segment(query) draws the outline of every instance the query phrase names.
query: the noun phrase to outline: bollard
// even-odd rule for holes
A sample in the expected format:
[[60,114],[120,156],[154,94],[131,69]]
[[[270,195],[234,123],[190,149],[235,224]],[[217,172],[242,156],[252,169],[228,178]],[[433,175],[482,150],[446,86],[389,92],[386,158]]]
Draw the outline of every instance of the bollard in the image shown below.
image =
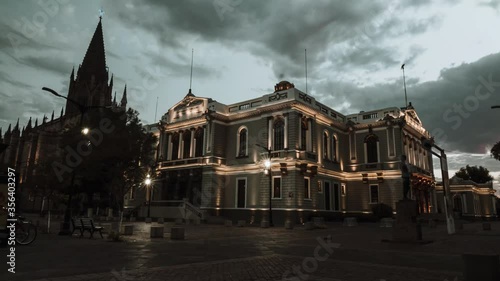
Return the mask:
[[162,226],[151,226],[150,231],[150,238],[163,238],[164,236],[164,227]]
[[123,225],[122,227],[122,231],[123,235],[133,235],[134,225]]
[[486,255],[468,254],[463,254],[462,256],[464,264],[464,268],[463,275],[465,281],[474,281],[478,280],[485,281],[495,281],[499,280],[500,275],[498,269],[500,260],[499,255],[495,254]]
[[185,236],[185,229],[182,227],[172,227],[171,230],[171,240],[184,240]]
[[347,217],[349,218],[345,218],[343,224],[345,226],[350,226],[348,227],[356,226],[358,225],[357,220],[355,217]]
[[306,222],[305,225],[305,229],[307,230],[311,230],[315,229],[315,225],[314,222]]

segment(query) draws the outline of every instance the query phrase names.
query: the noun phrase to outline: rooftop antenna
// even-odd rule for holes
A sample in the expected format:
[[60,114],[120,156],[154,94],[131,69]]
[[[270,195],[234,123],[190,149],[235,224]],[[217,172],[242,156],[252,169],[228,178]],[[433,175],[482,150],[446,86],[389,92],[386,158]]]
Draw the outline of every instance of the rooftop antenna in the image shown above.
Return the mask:
[[406,86],[405,79],[405,75],[404,68],[405,64],[402,64],[401,68],[403,72],[404,87],[405,97],[405,108],[409,107],[408,106],[407,95]]
[[155,116],[154,120],[156,123],[157,119],[156,120],[157,116],[158,100],[159,98],[157,95],[157,101],[156,103]]
[[307,78],[307,49],[305,49],[305,70],[306,86],[306,94],[308,94],[308,85],[307,81],[308,83]]
[[189,90],[191,93],[192,81],[193,67],[193,63],[194,49],[192,49],[192,53],[191,64],[191,68],[190,81],[190,85],[189,89],[191,90]]

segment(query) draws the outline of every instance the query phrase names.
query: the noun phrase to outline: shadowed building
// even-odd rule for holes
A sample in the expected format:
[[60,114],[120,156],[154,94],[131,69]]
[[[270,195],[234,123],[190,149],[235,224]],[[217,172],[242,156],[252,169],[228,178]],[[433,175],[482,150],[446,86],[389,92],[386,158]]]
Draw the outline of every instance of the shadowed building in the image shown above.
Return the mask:
[[[497,217],[495,189],[493,189],[493,182],[491,181],[487,183],[480,184],[470,180],[465,180],[454,175],[450,180],[450,188],[453,205],[453,209],[456,215],[470,218],[479,217]],[[443,187],[441,182],[436,185],[436,191],[438,199],[438,208],[444,211],[443,202]]]
[[[302,223],[313,213],[317,215],[342,216],[349,214],[370,214],[373,204],[382,203],[395,207],[395,202],[403,198],[402,182],[399,159],[402,154],[406,154],[411,168],[412,195],[419,203],[420,213],[436,212],[434,184],[432,172],[432,156],[422,147],[421,138],[429,139],[430,135],[424,128],[411,104],[406,108],[389,107],[384,109],[347,115],[341,114],[294,87],[292,83],[282,81],[275,86],[275,92],[227,106],[210,98],[197,97],[191,91],[162,117],[159,127],[159,143],[157,155],[157,177],[152,191],[151,216],[156,217],[221,215],[228,218],[259,222],[268,215],[270,183],[273,215],[277,223],[288,219]],[[130,208],[139,206],[148,199],[132,191],[127,201]],[[270,148],[272,179],[266,174],[264,163],[269,154],[264,148]],[[137,215],[145,216],[145,205]]]
[[[30,203],[26,202],[23,206],[24,209],[38,208],[41,198],[37,198],[36,183],[28,190],[23,190],[22,185],[30,183],[30,179],[36,174],[36,167],[46,161],[50,161],[51,156],[60,155],[59,143],[64,129],[75,127],[79,124],[80,112],[76,106],[68,101],[64,109],[56,117],[54,110],[49,118],[44,115],[40,123],[37,118],[33,121],[31,117],[25,127],[21,128],[18,121],[13,128],[9,126],[0,142],[9,145],[6,151],[0,155],[0,165],[15,168],[18,173],[23,195],[29,199]],[[116,101],[116,95],[112,101],[113,77],[109,78],[109,73],[106,64],[102,24],[100,19],[84,58],[75,75],[75,70],[71,72],[67,96],[85,106],[107,106],[116,111],[126,109],[127,100],[125,87],[120,105]],[[86,116],[99,114],[104,109],[94,109],[86,113]],[[40,95],[45,94],[40,91]]]

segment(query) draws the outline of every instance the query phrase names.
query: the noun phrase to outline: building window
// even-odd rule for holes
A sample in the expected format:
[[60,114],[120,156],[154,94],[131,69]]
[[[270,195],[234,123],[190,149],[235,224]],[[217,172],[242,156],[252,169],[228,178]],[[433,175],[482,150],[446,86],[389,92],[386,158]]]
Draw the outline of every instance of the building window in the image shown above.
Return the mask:
[[370,113],[372,114],[367,114],[363,115],[363,120],[373,119],[378,117],[378,113]]
[[248,154],[248,148],[247,144],[248,136],[248,131],[245,127],[241,127],[238,133],[237,148],[237,156],[247,156]]
[[199,157],[203,156],[203,144],[204,132],[203,128],[198,128],[195,133],[195,157]]
[[172,160],[177,160],[179,157],[179,140],[180,138],[178,133],[174,133],[176,134],[172,135]]
[[374,204],[379,203],[379,192],[378,185],[370,185],[369,189],[370,195],[370,203]]
[[301,133],[300,146],[302,150],[306,150],[307,146],[307,140],[308,128],[307,119],[303,118],[301,121]]
[[190,148],[191,132],[192,131],[188,130],[183,133],[183,158],[189,158],[190,156]]
[[329,137],[327,132],[324,132],[323,135],[323,159],[330,159],[329,154]]
[[273,184],[272,189],[273,191],[272,198],[281,198],[282,185],[281,182],[281,177],[273,177],[273,181],[272,182]]
[[276,120],[274,124],[274,150],[276,151],[285,149],[284,148],[284,142],[285,124],[282,118]]
[[306,177],[304,179],[304,197],[305,199],[309,199],[311,198],[310,185],[310,179]]
[[376,135],[372,134],[367,136],[365,140],[366,158],[366,163],[378,163],[378,138]]
[[332,136],[332,144],[331,149],[332,153],[332,157],[331,159],[336,162],[338,161],[337,152],[337,140],[335,136],[333,134]]

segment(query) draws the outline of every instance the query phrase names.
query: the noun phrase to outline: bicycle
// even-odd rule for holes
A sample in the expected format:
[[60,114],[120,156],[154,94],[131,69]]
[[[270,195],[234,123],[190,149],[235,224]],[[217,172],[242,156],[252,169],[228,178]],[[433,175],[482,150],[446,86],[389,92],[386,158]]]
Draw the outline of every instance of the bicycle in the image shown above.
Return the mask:
[[26,245],[30,244],[34,241],[37,236],[37,229],[35,225],[30,221],[26,220],[26,218],[22,216],[16,216],[17,220],[15,226],[16,224],[16,243],[20,245]]

